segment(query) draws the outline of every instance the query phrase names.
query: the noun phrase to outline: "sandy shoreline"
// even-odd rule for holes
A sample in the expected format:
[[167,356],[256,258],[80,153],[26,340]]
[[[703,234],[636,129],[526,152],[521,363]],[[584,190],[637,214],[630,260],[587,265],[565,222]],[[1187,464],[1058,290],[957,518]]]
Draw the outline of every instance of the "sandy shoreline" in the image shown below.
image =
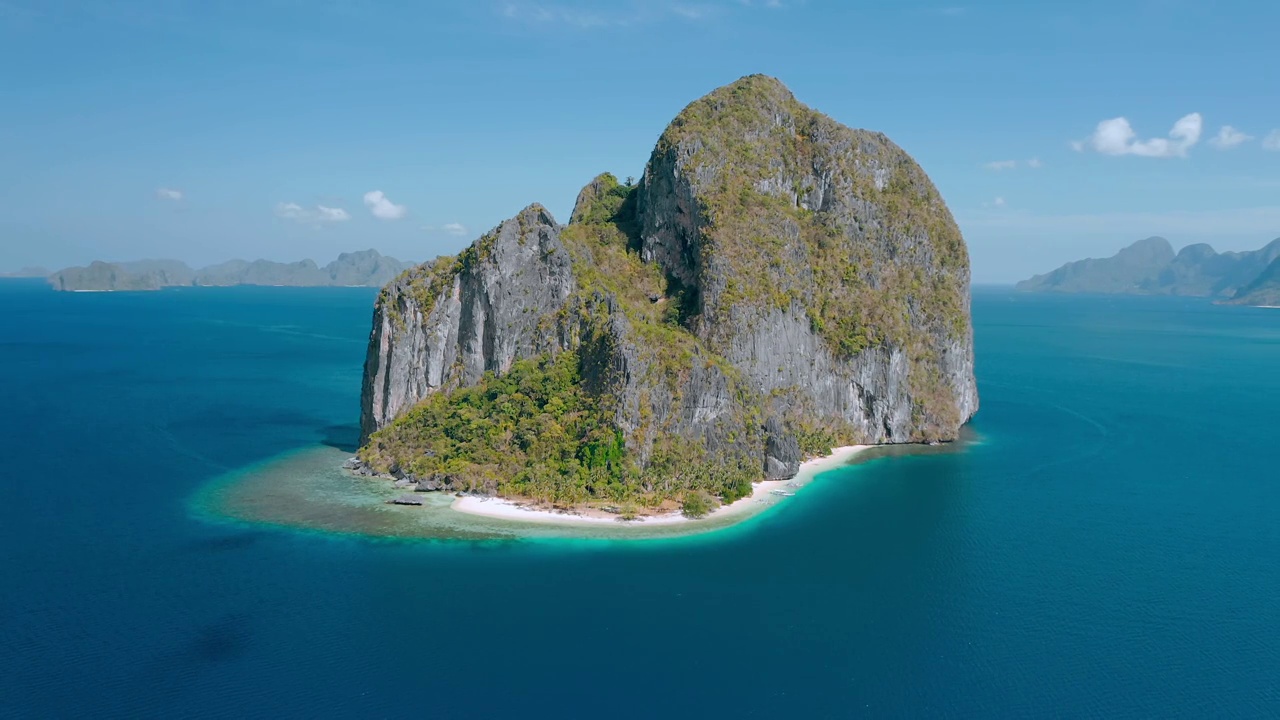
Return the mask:
[[[474,515],[515,521],[567,525],[621,525],[646,527],[700,522],[747,514],[783,498],[771,494],[772,490],[783,489],[794,490],[812,480],[817,474],[844,465],[856,454],[873,446],[858,445],[836,448],[828,455],[803,462],[796,476],[788,480],[763,481],[753,484],[752,494],[731,504],[720,507],[702,519],[692,520],[677,512],[639,518],[633,521],[620,521],[618,516],[597,510],[590,514],[570,513],[534,508],[511,500],[470,496],[458,498],[449,506],[454,511]],[[797,486],[788,489],[789,483]]]

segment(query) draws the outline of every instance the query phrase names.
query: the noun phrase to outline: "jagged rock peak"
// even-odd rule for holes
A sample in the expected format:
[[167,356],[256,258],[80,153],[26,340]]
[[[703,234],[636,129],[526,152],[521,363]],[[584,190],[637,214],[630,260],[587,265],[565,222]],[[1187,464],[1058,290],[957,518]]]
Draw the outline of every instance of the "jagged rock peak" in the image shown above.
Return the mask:
[[600,207],[601,200],[621,186],[618,180],[612,173],[606,172],[598,175],[581,190],[577,196],[570,220],[571,224],[603,221],[609,218],[591,218],[592,211]]
[[799,102],[779,80],[753,74],[714,91],[687,106],[664,131],[650,157],[638,196],[641,254],[683,284],[695,298],[689,327],[768,393],[796,392],[812,416],[838,415],[874,441],[950,438],[978,407],[972,368],[968,256],[962,235],[936,188],[916,162],[883,134],[849,128]]
[[473,242],[457,256],[446,256],[409,269],[383,290],[375,306],[373,328],[366,358],[361,424],[364,439],[432,392],[475,383],[486,371],[505,372],[517,358],[558,350],[568,342],[557,325],[541,321],[562,307],[574,288],[571,261],[559,237],[559,224],[545,207],[535,202]]

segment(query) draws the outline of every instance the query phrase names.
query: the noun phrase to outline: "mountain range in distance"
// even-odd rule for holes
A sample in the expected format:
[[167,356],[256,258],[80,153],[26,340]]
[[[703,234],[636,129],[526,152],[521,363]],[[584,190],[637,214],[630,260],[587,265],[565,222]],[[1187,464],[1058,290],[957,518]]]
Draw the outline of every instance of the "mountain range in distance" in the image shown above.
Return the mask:
[[181,261],[164,259],[114,263],[95,261],[84,267],[70,267],[48,275],[49,284],[57,291],[132,291],[157,290],[167,287],[251,285],[304,287],[323,286],[358,286],[381,287],[417,263],[402,261],[371,250],[340,254],[336,260],[321,268],[311,259],[287,263],[264,260],[245,261],[237,259],[195,270]]
[[16,271],[0,273],[0,278],[40,278],[47,277],[50,273],[46,268],[40,267],[24,267]]
[[1132,244],[1111,257],[1098,259],[1091,258],[1068,263],[1052,271],[1018,283],[1015,289],[1032,292],[1095,293],[1194,296],[1213,298],[1223,303],[1246,305],[1280,305],[1280,237],[1255,251],[1217,253],[1210,245],[1202,243],[1188,245],[1176,253],[1165,238],[1151,237]]

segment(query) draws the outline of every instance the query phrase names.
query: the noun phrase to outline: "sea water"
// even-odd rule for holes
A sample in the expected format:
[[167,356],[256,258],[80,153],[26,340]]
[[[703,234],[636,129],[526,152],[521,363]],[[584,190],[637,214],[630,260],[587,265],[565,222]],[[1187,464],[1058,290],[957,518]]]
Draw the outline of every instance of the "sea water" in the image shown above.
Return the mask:
[[[1280,310],[1222,307],[1200,299],[1036,296],[979,288],[973,303],[982,408],[971,429],[978,440],[942,453],[893,455],[829,473],[749,522],[708,534],[652,541],[482,537],[429,540],[327,529],[324,516],[295,524],[245,521],[210,508],[220,489],[287,461],[347,457],[356,442],[360,376],[375,291],[367,289],[212,288],[101,294],[55,294],[35,282],[0,281],[0,701],[2,717],[995,717],[1000,716],[1275,717],[1280,707],[1280,485],[1274,457],[1280,352]],[[331,511],[345,521],[339,492]]]

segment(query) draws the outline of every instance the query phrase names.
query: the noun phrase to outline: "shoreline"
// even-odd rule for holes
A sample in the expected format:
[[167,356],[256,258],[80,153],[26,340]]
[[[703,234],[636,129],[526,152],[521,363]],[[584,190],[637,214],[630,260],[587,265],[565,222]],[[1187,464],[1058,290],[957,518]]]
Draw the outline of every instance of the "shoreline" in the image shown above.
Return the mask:
[[532,503],[494,497],[466,496],[454,499],[448,509],[462,514],[529,523],[575,526],[600,526],[647,527],[702,523],[710,520],[753,515],[752,511],[770,507],[783,498],[772,496],[772,491],[785,488],[794,483],[797,489],[810,481],[820,473],[843,466],[856,455],[875,446],[869,445],[855,445],[835,448],[827,455],[804,461],[795,476],[782,480],[763,480],[752,484],[752,494],[729,504],[720,506],[702,518],[691,519],[676,511],[660,515],[640,516],[633,520],[624,521],[617,515],[594,509],[583,511],[560,511],[531,507]]

